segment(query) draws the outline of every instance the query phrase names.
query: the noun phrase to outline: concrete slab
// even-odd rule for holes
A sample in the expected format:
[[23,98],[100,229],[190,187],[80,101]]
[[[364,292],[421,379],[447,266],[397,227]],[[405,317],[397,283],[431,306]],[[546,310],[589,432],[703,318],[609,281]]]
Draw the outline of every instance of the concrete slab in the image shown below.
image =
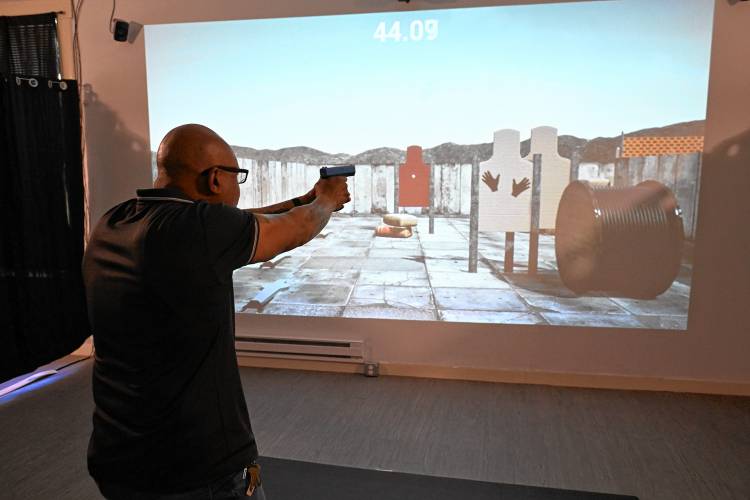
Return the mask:
[[465,247],[461,249],[433,249],[423,248],[423,252],[425,257],[429,258],[440,259],[469,259],[469,253],[468,242]]
[[369,251],[368,257],[381,258],[388,258],[392,259],[405,258],[412,260],[421,257],[421,253],[417,247],[413,249],[381,248],[370,248]]
[[[380,216],[356,217],[336,214],[328,225],[326,238],[317,238],[305,245],[277,257],[275,268],[261,269],[259,264],[244,267],[235,272],[235,309],[239,310],[265,285],[280,279],[293,279],[293,288],[278,294],[266,308],[264,314],[319,315],[335,316],[344,314],[348,299],[352,299],[350,317],[361,317],[369,311],[376,317],[421,318],[424,314],[405,314],[390,309],[433,309],[432,294],[443,309],[442,320],[453,321],[507,323],[530,323],[548,321],[537,310],[560,324],[569,324],[558,315],[568,315],[571,325],[685,330],[690,291],[689,280],[676,281],[666,293],[654,300],[648,301],[617,297],[612,299],[599,291],[580,298],[563,286],[556,271],[553,235],[540,235],[539,275],[527,275],[528,233],[515,233],[515,274],[502,274],[505,233],[497,232],[480,233],[479,244],[480,258],[478,274],[468,273],[468,219],[435,218],[435,234],[428,234],[428,217],[420,216],[415,235],[408,239],[374,238],[374,228],[382,221]],[[425,315],[438,319],[436,311]],[[429,293],[430,281],[435,292]],[[632,316],[628,321],[618,316]],[[394,304],[406,307],[387,307]]]
[[667,315],[687,316],[689,304],[689,297],[673,292],[668,291],[652,300],[643,300],[623,298],[613,298],[614,301],[632,314],[641,315],[654,315],[658,316]]
[[360,274],[360,271],[355,269],[336,270],[316,269],[303,268],[305,269],[299,269],[293,273],[291,278],[299,283],[314,283],[334,285],[354,285]]
[[391,271],[414,272],[424,271],[425,266],[421,259],[409,259],[403,258],[399,259],[379,258],[368,258],[362,262],[362,270],[369,271]]
[[467,271],[457,272],[433,271],[428,273],[432,287],[439,288],[446,288],[450,287],[463,288],[482,288],[503,289],[510,290],[511,286],[504,280],[491,273],[470,273]]
[[409,287],[378,285],[358,285],[355,288],[349,301],[348,306],[370,306],[379,305],[398,308],[434,309],[431,290],[429,287]]
[[564,286],[557,273],[538,273],[535,277],[524,273],[504,274],[505,279],[510,282],[519,294],[523,296],[543,295],[548,296],[574,298],[578,296],[576,294]]
[[428,250],[464,250],[468,251],[469,244],[468,239],[461,238],[460,240],[442,241],[421,241],[421,245],[423,249]]
[[291,277],[294,271],[291,269],[276,268],[272,269],[254,269],[242,268],[235,271],[233,275],[233,279],[235,290],[243,286],[262,286],[266,284],[271,283],[280,279],[287,279]]
[[366,257],[370,247],[354,247],[344,243],[338,245],[320,248],[315,251],[312,255],[313,258],[318,256],[325,257],[357,257],[362,258]]
[[434,288],[433,291],[439,309],[466,310],[501,311],[531,312],[527,306],[515,292],[507,290],[485,289],[441,288]]
[[234,298],[235,302],[242,302],[243,305],[250,300],[263,288],[263,284],[258,283],[246,284],[241,284],[239,285],[235,283],[234,290]]
[[408,287],[420,287],[429,286],[428,278],[425,270],[412,272],[386,271],[379,272],[369,271],[362,271],[359,276],[358,285],[388,285]]
[[339,317],[343,314],[344,306],[338,306],[315,305],[299,304],[280,304],[270,303],[261,311],[249,310],[243,311],[246,313],[256,314],[275,315],[314,317]]
[[636,316],[639,321],[647,328],[658,329],[681,330],[687,330],[688,319],[687,316]]
[[345,285],[313,284],[305,283],[303,284],[294,284],[287,290],[279,292],[273,299],[272,304],[298,304],[321,305],[344,305],[348,302],[353,286]]
[[348,270],[358,270],[362,268],[365,262],[365,259],[353,257],[323,257],[318,256],[312,257],[302,266],[302,269],[310,269],[333,270],[339,271]]
[[376,248],[419,248],[420,244],[419,239],[414,235],[409,238],[398,238],[378,237],[374,237],[371,241],[371,247]]
[[608,327],[631,328],[644,328],[643,324],[639,322],[635,316],[627,314],[580,314],[558,313],[546,313],[544,312],[540,314],[546,321],[552,325],[565,326],[592,327]]
[[574,315],[591,313],[606,314],[623,314],[628,313],[612,300],[604,297],[583,297],[575,298],[553,297],[538,295],[528,295],[523,298],[533,309],[542,312],[571,313],[576,313]]
[[383,319],[433,321],[437,319],[437,312],[433,309],[426,310],[422,309],[398,308],[383,306],[349,306],[344,309],[343,317],[352,318],[368,318]]
[[466,310],[441,310],[440,313],[442,321],[472,323],[499,324],[546,324],[546,321],[539,315],[531,313],[509,312],[482,311]]
[[[433,259],[425,259],[424,264],[428,272],[468,272],[468,259]],[[477,267],[477,272],[483,274],[487,274],[492,272],[491,268],[483,261],[479,261]]]

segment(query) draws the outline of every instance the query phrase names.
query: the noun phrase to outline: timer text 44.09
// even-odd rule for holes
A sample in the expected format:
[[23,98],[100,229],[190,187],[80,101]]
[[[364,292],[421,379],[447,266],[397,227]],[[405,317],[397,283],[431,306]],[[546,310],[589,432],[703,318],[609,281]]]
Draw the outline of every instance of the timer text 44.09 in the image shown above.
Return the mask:
[[402,26],[400,21],[393,21],[389,26],[387,22],[381,21],[375,30],[373,38],[382,42],[393,41],[397,42],[414,41],[429,41],[434,40],[438,37],[439,28],[438,21],[434,19],[427,19],[425,20],[415,20],[409,23],[407,27],[404,23],[404,31],[402,31]]

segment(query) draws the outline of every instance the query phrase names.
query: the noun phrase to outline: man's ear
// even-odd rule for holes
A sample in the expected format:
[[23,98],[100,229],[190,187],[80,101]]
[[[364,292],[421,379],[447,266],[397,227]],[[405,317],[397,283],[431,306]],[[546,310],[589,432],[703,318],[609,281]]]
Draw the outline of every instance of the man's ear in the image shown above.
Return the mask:
[[220,194],[222,191],[222,187],[220,183],[219,176],[219,169],[214,168],[208,175],[208,188],[212,194]]

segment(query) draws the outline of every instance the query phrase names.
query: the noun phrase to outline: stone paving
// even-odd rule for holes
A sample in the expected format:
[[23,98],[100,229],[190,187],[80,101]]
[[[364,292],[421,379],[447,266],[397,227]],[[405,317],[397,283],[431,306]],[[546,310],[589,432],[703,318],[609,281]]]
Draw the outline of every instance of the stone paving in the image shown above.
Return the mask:
[[[407,239],[374,237],[374,229],[382,220],[377,216],[354,216],[338,215],[333,217],[323,233],[304,246],[277,257],[272,263],[250,265],[235,271],[235,308],[238,313],[257,314],[452,321],[460,322],[673,329],[686,330],[690,288],[690,268],[685,266],[680,276],[665,293],[653,300],[638,300],[595,293],[579,297],[563,286],[557,274],[553,235],[540,235],[538,274],[533,277],[527,274],[528,234],[517,233],[515,240],[515,273],[503,274],[504,234],[480,233],[478,273],[468,273],[469,220],[460,218],[435,218],[433,235],[428,232],[428,217],[420,217],[413,236]],[[253,307],[252,299],[265,286],[282,279],[287,280],[289,287],[280,291],[262,308]]]

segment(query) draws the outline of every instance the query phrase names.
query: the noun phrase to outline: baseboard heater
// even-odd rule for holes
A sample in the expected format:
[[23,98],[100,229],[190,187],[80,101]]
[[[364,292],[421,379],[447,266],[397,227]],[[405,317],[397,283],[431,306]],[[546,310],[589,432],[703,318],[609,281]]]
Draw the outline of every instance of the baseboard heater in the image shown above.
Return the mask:
[[361,340],[317,339],[290,337],[273,337],[235,336],[235,348],[238,355],[245,356],[280,358],[365,364],[365,341]]

